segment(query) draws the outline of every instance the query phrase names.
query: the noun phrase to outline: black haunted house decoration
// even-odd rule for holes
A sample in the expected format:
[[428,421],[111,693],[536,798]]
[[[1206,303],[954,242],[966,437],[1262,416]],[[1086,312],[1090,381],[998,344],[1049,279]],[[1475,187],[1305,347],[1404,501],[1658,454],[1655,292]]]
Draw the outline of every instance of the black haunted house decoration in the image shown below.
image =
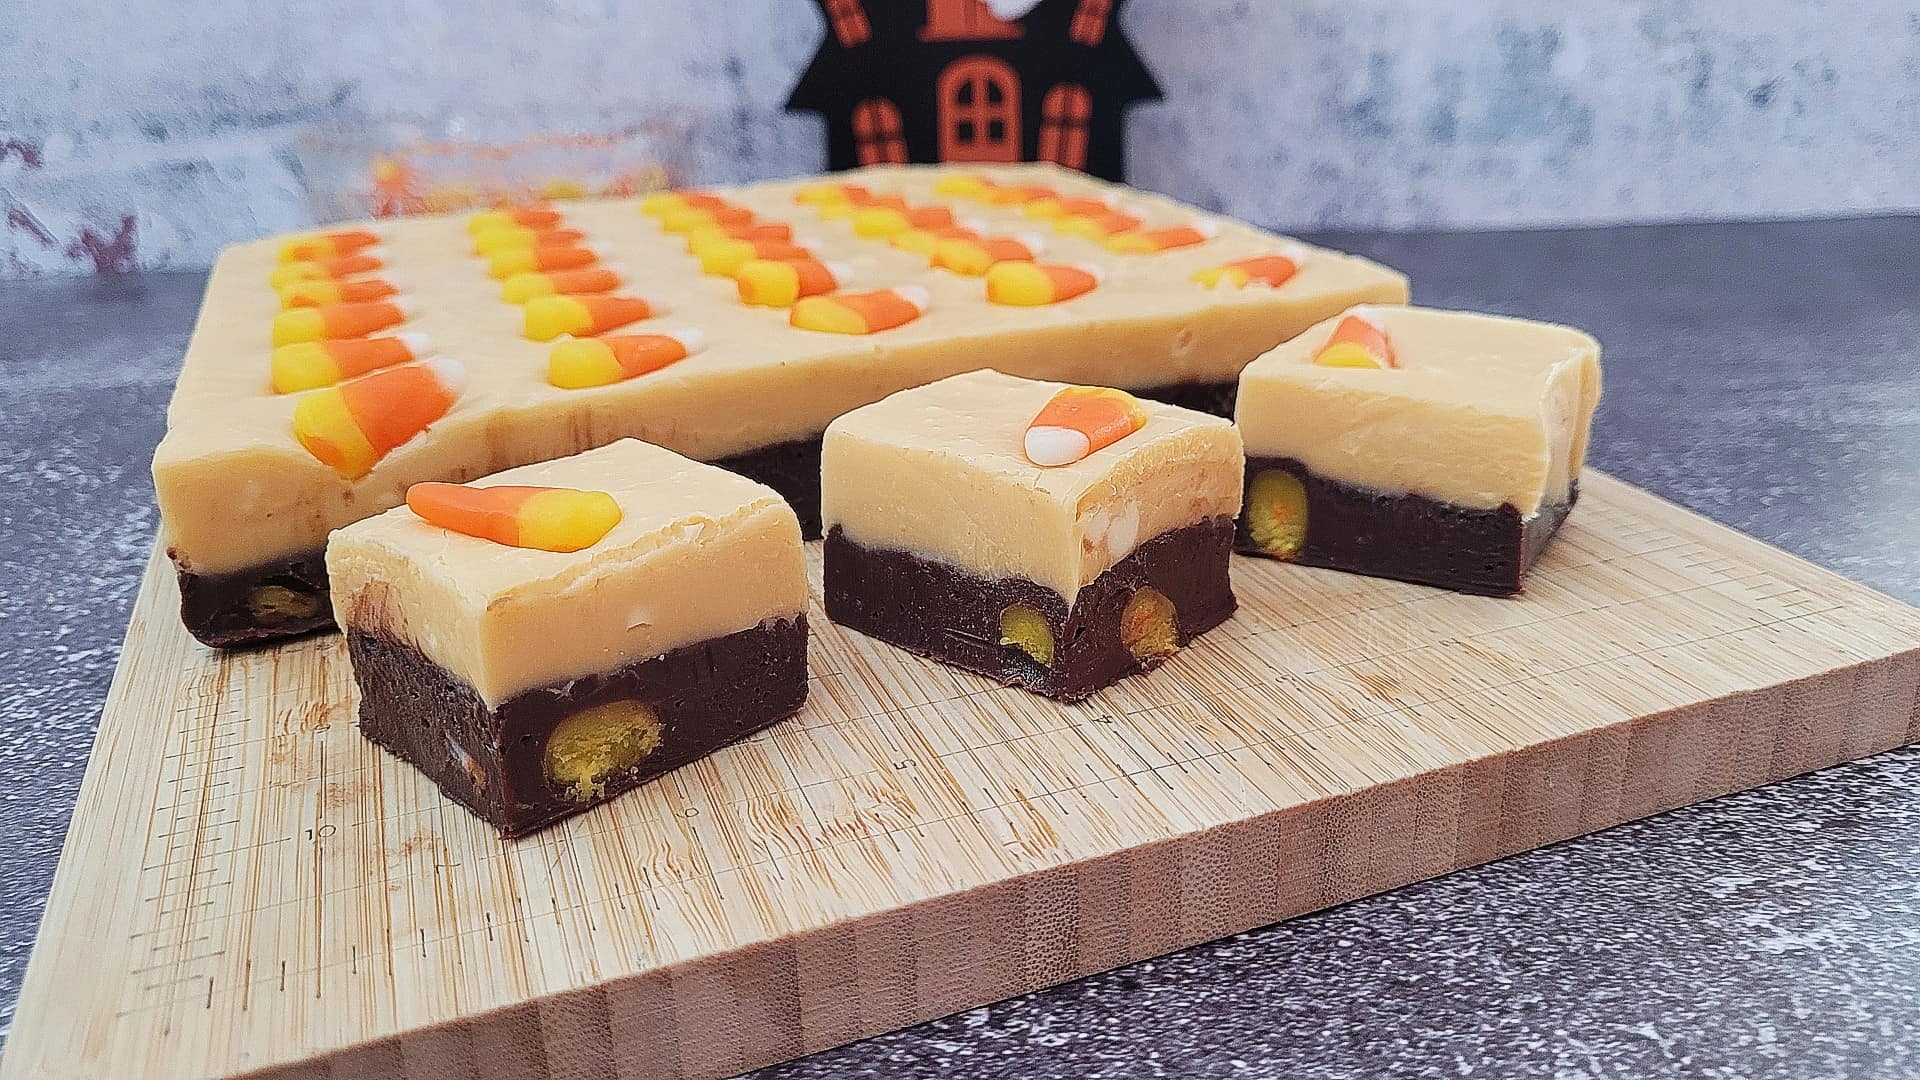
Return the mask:
[[830,169],[881,163],[1051,161],[1113,180],[1121,180],[1124,164],[1122,118],[1128,104],[1160,97],[1159,88],[1119,28],[1116,17],[1124,0],[1041,0],[1019,19],[1001,19],[980,0],[818,0],[829,27],[823,44],[789,96],[788,110],[820,112],[826,120]]

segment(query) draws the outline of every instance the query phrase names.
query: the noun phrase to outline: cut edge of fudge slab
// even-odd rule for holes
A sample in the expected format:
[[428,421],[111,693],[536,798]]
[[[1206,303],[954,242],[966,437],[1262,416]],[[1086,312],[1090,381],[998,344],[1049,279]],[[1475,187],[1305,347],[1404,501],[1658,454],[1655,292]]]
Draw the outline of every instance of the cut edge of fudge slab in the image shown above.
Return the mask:
[[[1544,503],[1536,513],[1523,515],[1511,503],[1488,509],[1458,506],[1416,493],[1386,493],[1319,476],[1292,458],[1248,457],[1244,505],[1236,526],[1235,549],[1244,554],[1434,586],[1477,595],[1510,596],[1522,591],[1526,574],[1578,500],[1577,480],[1565,499]],[[1263,475],[1277,472],[1295,478],[1304,494],[1307,524],[1301,547],[1290,555],[1269,551],[1253,538],[1249,523],[1259,510],[1254,491]]]
[[[423,772],[440,790],[510,838],[524,836],[610,800],[654,778],[751,735],[799,711],[807,695],[807,627],[804,613],[625,664],[613,670],[522,692],[490,709],[470,685],[408,644],[383,635],[347,628],[348,648],[362,696],[359,723],[365,736]],[[583,796],[551,781],[546,772],[547,742],[563,722],[591,708],[635,701],[647,706],[658,724],[657,743],[638,764],[611,775]]]
[[323,548],[224,574],[208,575],[195,572],[172,551],[167,552],[174,563],[181,600],[181,620],[190,634],[208,647],[230,648],[261,644],[334,627]]
[[[1052,589],[1021,578],[987,579],[958,566],[903,550],[865,546],[849,538],[836,525],[825,539],[824,590],[828,617],[837,623],[918,654],[1062,701],[1079,701],[1122,678],[1155,668],[1169,653],[1136,656],[1123,642],[1121,622],[1128,605],[1145,587],[1158,591],[1176,612],[1173,645],[1181,647],[1229,618],[1237,608],[1228,571],[1235,523],[1228,517],[1212,517],[1153,537],[1081,588],[1071,607]],[[1053,663],[1045,668],[1018,646],[1002,643],[1002,612],[1018,603],[1044,619],[1054,647]]]

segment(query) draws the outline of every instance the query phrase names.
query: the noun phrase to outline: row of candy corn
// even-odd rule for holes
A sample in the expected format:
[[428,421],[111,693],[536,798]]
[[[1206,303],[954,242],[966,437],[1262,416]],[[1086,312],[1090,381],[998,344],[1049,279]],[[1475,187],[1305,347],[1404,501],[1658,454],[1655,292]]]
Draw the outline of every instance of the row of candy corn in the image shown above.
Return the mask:
[[679,191],[659,193],[643,203],[642,211],[656,217],[664,231],[685,233],[687,250],[699,260],[703,273],[734,278],[741,301],[753,306],[788,307],[803,298],[834,291],[849,278],[846,266],[820,261],[809,247],[796,241],[789,223],[758,220],[750,209],[735,205],[710,192]]

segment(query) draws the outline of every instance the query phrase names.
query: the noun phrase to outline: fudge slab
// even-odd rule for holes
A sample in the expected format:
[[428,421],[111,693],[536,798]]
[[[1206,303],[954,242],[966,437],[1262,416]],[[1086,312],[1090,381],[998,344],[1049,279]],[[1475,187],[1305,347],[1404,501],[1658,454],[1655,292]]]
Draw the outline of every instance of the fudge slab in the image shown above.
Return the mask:
[[826,609],[832,620],[911,650],[1066,700],[1079,700],[1129,673],[1145,669],[1233,613],[1228,561],[1242,489],[1243,459],[1239,434],[1221,418],[1155,402],[1139,402],[1146,423],[1131,434],[1070,464],[1042,469],[1028,460],[1022,444],[1027,427],[1065,385],[981,370],[901,393],[842,417],[829,427],[822,447]]
[[[618,332],[699,329],[706,348],[660,371],[599,388],[561,389],[544,378],[550,344],[526,339],[521,308],[502,299],[461,214],[381,222],[383,276],[405,286],[411,317],[396,331],[424,334],[438,354],[463,364],[469,383],[451,410],[356,480],[346,480],[305,452],[291,433],[295,395],[272,394],[267,361],[277,298],[266,282],[278,259],[278,239],[235,246],[216,263],[153,465],[165,547],[179,572],[188,628],[211,644],[274,637],[326,625],[328,605],[310,575],[329,531],[396,505],[412,482],[466,480],[633,436],[774,484],[813,526],[812,486],[821,432],[834,417],[896,391],[981,367],[1228,404],[1240,368],[1255,356],[1352,303],[1404,303],[1408,282],[1395,271],[1340,253],[1308,248],[1298,272],[1278,287],[1208,288],[1191,279],[1196,272],[1291,242],[1153,195],[1046,166],[878,167],[839,177],[919,205],[943,205],[994,234],[1041,233],[1047,261],[1091,265],[1103,275],[1098,289],[1064,303],[1033,307],[990,304],[981,279],[928,266],[927,257],[857,233],[853,221],[795,201],[817,177],[726,188],[719,193],[768,221],[787,222],[811,251],[847,269],[846,290],[924,287],[931,301],[925,315],[900,328],[860,337],[794,329],[785,310],[745,305],[731,279],[702,273],[685,240],[627,199],[559,203],[564,223],[624,279],[619,293],[644,298],[664,313]],[[1218,232],[1204,243],[1150,254],[1116,253],[1088,237],[1054,232],[1017,205],[996,205],[933,191],[940,180],[962,170],[1006,184],[1045,184],[1068,196],[1109,197],[1155,227],[1199,220]]]
[[1598,342],[1569,327],[1472,313],[1389,307],[1362,311],[1384,331],[1397,366],[1386,368],[1328,366],[1314,362],[1346,317],[1333,318],[1257,359],[1243,374],[1235,418],[1248,448],[1247,496],[1235,546],[1244,552],[1484,594],[1511,595],[1578,497],[1578,480],[1601,387]]
[[432,525],[403,506],[339,531],[329,545],[327,559],[336,619],[344,629],[361,695],[361,728],[507,835],[519,835],[586,808],[790,715],[804,701],[807,585],[798,522],[787,504],[766,486],[633,439],[584,454],[504,472],[474,484],[561,487],[609,493],[621,509],[621,520],[592,547],[566,553],[509,546]]

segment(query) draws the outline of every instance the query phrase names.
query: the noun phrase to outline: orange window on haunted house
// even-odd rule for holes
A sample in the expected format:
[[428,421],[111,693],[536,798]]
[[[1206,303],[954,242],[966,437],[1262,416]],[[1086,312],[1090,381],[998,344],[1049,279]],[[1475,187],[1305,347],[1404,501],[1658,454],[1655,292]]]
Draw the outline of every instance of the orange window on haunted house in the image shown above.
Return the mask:
[[1076,84],[1058,84],[1048,91],[1042,101],[1042,120],[1037,151],[1037,158],[1077,169],[1084,168],[1087,156],[1091,107],[1090,94],[1084,87]]
[[853,122],[857,160],[863,165],[886,163],[905,164],[908,160],[904,140],[901,114],[892,102],[883,98],[871,98],[860,102],[854,107]]
[[832,29],[842,47],[851,47],[864,43],[870,37],[871,27],[862,7],[861,0],[828,0],[826,7]]
[[1111,0],[1080,0],[1070,25],[1069,31],[1070,39],[1079,44],[1090,46],[1098,46],[1104,37],[1111,10]]
[[1020,159],[1020,112],[1019,83],[1011,66],[993,57],[975,56],[956,60],[943,71],[936,86],[939,115],[939,155],[942,161],[1015,161]]

